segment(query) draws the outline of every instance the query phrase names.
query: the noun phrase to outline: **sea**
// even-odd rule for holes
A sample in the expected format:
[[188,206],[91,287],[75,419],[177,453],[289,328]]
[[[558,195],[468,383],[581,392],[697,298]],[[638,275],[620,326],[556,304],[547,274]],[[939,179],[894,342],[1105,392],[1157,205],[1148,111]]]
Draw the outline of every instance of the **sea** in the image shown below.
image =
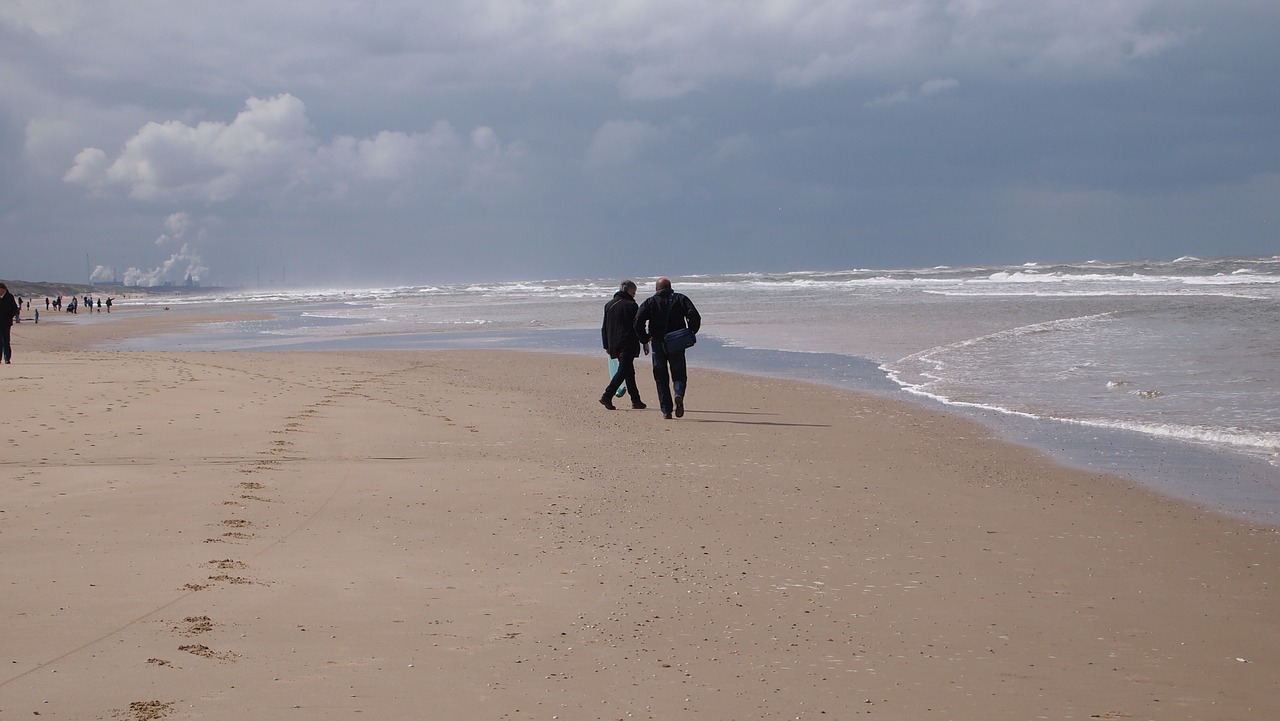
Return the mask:
[[[1041,448],[1068,465],[1123,474],[1164,494],[1253,521],[1280,525],[1280,256],[885,269],[809,270],[670,276],[676,290],[690,297],[704,318],[698,344],[690,352],[690,409],[697,408],[697,368],[714,368],[811,382],[902,398],[976,418],[1008,440]],[[617,288],[618,277],[430,284],[393,287],[198,291],[117,301],[150,312],[237,312],[263,318],[202,325],[192,332],[115,342],[109,349],[250,351],[499,348],[597,355],[601,360],[601,377],[583,379],[583,400],[593,402],[606,378],[598,333],[603,306]],[[637,276],[644,299],[655,279]]]

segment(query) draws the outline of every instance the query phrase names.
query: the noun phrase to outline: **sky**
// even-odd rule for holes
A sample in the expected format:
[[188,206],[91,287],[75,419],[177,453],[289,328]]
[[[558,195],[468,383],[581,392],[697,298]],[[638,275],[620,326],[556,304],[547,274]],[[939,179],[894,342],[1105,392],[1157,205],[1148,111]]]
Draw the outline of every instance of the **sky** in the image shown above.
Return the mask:
[[1280,47],[1280,2],[1271,0],[444,0],[0,0],[0,278],[148,285],[192,279],[204,285],[330,287],[526,279],[635,277],[729,272],[954,266],[1280,253]]

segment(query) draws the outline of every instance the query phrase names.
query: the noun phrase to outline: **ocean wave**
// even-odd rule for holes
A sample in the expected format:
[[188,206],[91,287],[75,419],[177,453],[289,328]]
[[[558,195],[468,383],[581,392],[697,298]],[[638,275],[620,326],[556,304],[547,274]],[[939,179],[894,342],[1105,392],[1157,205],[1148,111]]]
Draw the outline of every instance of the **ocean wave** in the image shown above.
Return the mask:
[[1093,427],[1122,429],[1151,436],[1216,447],[1227,446],[1275,461],[1280,455],[1280,433],[1274,433],[1231,428],[1218,428],[1162,423],[1149,423],[1095,418],[1091,419],[1055,419]]
[[[905,366],[916,364],[926,364],[937,370],[945,366],[944,356],[981,344],[989,344],[1005,346],[1009,340],[1037,334],[1062,331],[1080,331],[1116,316],[1112,311],[1050,320],[1006,329],[929,348],[907,356],[897,361],[892,365]],[[922,372],[917,368],[916,373]]]
[[[701,292],[732,292],[747,290],[787,293],[818,290],[857,291],[863,289],[924,289],[928,292],[955,295],[1000,295],[1034,293],[1080,295],[1187,294],[1197,287],[1202,292],[1248,297],[1274,297],[1280,293],[1280,256],[1202,260],[1192,255],[1170,260],[1114,261],[1091,260],[1073,263],[1045,263],[1031,260],[1021,265],[907,268],[758,271],[672,277],[678,289]],[[611,294],[617,287],[614,279],[544,279],[528,280],[442,283],[356,288],[327,287],[287,289],[212,289],[120,300],[121,305],[177,305],[346,301],[392,301],[428,297],[536,300],[549,298],[584,299]]]
[[[915,385],[904,385],[903,390],[907,393],[932,400],[944,405],[962,408],[970,408],[997,412],[1008,415],[1032,419],[1042,419],[1047,418],[1033,413],[991,403],[953,400],[943,395],[927,390],[923,386]],[[893,373],[887,373],[888,377],[896,382],[900,382]]]
[[[1158,423],[1093,417],[1089,418],[1075,418],[1056,415],[1052,413],[1035,413],[994,402],[962,401],[929,389],[927,384],[905,383],[898,372],[881,365],[881,370],[907,393],[953,407],[983,410],[1024,418],[1043,420],[1097,428],[1128,431],[1152,437],[1216,448],[1231,448],[1248,455],[1265,459],[1273,465],[1280,465],[1280,433],[1234,428],[1222,428],[1165,423]],[[1163,394],[1153,391],[1134,391],[1140,395],[1155,398]]]

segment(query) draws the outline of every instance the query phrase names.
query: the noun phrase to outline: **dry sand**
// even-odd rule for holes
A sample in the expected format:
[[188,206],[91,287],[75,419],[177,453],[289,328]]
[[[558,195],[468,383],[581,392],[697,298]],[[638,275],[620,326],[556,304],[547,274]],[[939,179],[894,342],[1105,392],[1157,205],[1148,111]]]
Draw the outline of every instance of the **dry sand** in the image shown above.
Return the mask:
[[51,319],[15,327],[15,364],[0,367],[0,468],[0,718],[66,719],[1214,719],[1280,719],[1280,540],[1275,529],[1218,517],[1108,477],[1059,467],[1034,451],[997,442],[981,426],[911,404],[813,386],[693,369],[686,418],[664,422],[657,411],[605,410],[595,400],[606,380],[603,359],[511,352],[242,353],[113,353],[76,349],[111,334],[161,331],[171,319],[119,317]]

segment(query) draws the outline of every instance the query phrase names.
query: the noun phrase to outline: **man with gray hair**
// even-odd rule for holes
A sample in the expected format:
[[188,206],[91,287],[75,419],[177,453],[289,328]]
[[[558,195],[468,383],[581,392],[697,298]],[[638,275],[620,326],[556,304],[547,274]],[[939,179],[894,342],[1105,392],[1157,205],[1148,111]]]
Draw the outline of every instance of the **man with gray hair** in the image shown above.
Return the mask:
[[[615,410],[612,400],[624,382],[634,409],[643,409],[647,406],[641,400],[635,379],[634,360],[639,356],[641,344],[634,327],[637,305],[634,299],[637,289],[636,283],[628,279],[622,281],[612,300],[605,306],[601,332],[603,348],[608,353],[610,358],[618,360],[618,367],[599,402],[609,410]],[[643,346],[644,354],[650,353],[647,341]]]

